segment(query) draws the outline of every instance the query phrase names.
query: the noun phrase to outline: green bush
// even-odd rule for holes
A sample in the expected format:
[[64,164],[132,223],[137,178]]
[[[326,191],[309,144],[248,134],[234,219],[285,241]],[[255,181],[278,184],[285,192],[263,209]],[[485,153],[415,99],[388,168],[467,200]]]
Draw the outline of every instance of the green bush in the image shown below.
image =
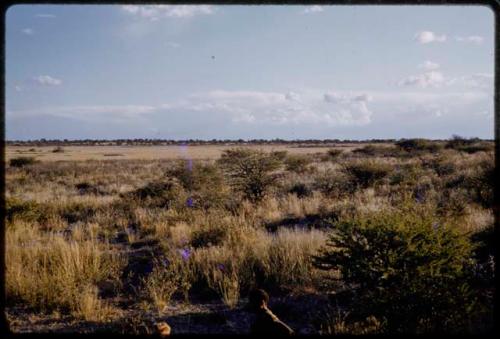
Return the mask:
[[365,188],[371,186],[388,175],[392,171],[392,166],[386,163],[369,160],[365,160],[363,161],[355,162],[346,164],[342,167],[344,172],[349,175],[353,178],[353,182],[357,183],[360,187]]
[[34,157],[19,157],[15,158],[12,158],[10,161],[10,166],[20,168],[28,165],[32,165],[36,163],[37,162]]
[[433,212],[412,206],[393,213],[381,212],[351,219],[335,224],[328,244],[319,255],[315,257],[315,265],[322,270],[340,270],[342,280],[357,291],[352,305],[353,313],[359,317],[375,316],[381,323],[382,330],[386,332],[405,332],[416,333],[430,331],[459,331],[467,328],[471,316],[474,310],[475,298],[467,282],[468,266],[470,262],[472,247],[467,237],[459,233],[456,229],[438,220]]
[[280,167],[281,163],[276,157],[263,151],[240,148],[225,150],[218,161],[220,165],[229,176],[230,184],[238,191],[243,193],[244,197],[252,201],[260,201],[266,194],[266,192],[273,183],[274,179],[272,172]]

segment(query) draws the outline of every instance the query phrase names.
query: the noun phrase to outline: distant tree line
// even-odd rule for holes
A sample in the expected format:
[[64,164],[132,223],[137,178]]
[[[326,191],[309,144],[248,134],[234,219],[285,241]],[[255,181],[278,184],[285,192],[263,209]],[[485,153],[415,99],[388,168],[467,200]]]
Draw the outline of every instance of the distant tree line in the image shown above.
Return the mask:
[[[43,138],[32,140],[7,140],[6,145],[21,146],[112,146],[110,145],[125,146],[154,145],[160,146],[173,145],[238,145],[251,144],[264,145],[287,144],[292,144],[300,146],[331,146],[335,144],[370,143],[393,143],[404,140],[413,140],[411,139],[377,139],[355,140],[343,139],[345,140],[335,139],[297,139],[289,140],[277,138],[273,139],[210,139],[186,139],[182,140],[166,139],[150,139],[146,138],[124,139],[78,139],[74,140],[64,139],[47,139]],[[479,138],[466,139],[455,135],[451,139],[470,140],[479,141]],[[440,139],[432,139],[435,141],[448,141],[449,139],[444,140]]]

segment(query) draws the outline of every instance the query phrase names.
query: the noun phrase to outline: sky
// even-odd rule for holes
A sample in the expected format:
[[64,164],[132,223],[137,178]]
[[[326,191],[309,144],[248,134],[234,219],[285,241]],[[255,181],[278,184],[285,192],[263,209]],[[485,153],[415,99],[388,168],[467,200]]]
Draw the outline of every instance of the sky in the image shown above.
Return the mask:
[[9,8],[6,14],[5,132],[7,140],[48,139],[107,139],[130,138],[193,139],[386,139],[417,138],[446,139],[453,135],[494,139],[494,14],[490,8],[482,6],[324,6],[261,5],[257,6],[199,5],[17,5]]

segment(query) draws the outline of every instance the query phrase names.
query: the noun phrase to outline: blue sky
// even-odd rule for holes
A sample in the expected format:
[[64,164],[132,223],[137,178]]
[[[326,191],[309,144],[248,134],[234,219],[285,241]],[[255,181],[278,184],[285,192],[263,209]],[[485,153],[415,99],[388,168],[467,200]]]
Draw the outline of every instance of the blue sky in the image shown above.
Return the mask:
[[447,138],[454,134],[470,137],[493,138],[494,134],[494,14],[486,6],[225,6],[18,5],[9,8],[6,15],[6,139],[69,138],[115,138],[220,139],[282,138],[286,139],[325,138],[354,139],[423,137],[428,138]]

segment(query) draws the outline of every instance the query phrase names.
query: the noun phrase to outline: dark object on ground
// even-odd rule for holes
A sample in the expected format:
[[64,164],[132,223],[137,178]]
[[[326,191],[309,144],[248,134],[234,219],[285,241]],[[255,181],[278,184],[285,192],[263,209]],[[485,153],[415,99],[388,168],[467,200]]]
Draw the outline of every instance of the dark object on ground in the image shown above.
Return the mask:
[[266,307],[269,301],[269,296],[263,289],[258,289],[250,292],[249,297],[249,301],[247,307],[247,311],[254,313],[256,317],[255,321],[252,325],[250,330],[251,334],[265,334],[288,335],[293,335],[294,331],[287,325],[283,322]]

